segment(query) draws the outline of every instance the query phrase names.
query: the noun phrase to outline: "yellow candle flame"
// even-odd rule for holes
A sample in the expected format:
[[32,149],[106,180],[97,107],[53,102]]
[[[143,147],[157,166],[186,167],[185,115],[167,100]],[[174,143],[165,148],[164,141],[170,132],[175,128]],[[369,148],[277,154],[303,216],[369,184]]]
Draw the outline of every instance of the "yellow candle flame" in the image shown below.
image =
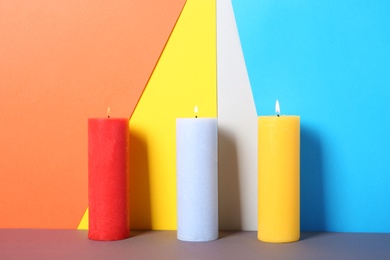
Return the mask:
[[276,100],[275,109],[276,114],[279,116],[280,114],[280,107],[279,102],[280,101]]
[[107,110],[107,117],[110,118],[110,107],[108,107]]
[[196,104],[194,108],[195,118],[197,118],[198,110],[198,108]]

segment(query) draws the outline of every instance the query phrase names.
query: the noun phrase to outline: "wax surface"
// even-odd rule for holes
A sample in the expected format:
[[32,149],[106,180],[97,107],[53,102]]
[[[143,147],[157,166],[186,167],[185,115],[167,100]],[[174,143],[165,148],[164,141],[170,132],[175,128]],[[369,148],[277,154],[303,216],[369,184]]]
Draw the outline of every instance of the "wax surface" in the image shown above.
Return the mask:
[[217,138],[217,120],[214,118],[202,118],[194,119],[187,118],[183,119],[181,118],[176,120],[176,141],[177,175],[177,205],[178,215],[177,238],[184,241],[208,241],[218,239],[218,186],[217,147],[218,143]]
[[291,242],[299,240],[300,234],[300,131],[300,118],[297,116],[260,116],[258,119],[258,239],[265,242]]
[[89,216],[89,227],[88,238],[95,240],[117,240],[126,238],[130,236],[129,213],[128,179],[129,173],[129,166],[128,162],[129,156],[129,141],[128,119],[124,118],[97,118],[88,120],[88,172]]

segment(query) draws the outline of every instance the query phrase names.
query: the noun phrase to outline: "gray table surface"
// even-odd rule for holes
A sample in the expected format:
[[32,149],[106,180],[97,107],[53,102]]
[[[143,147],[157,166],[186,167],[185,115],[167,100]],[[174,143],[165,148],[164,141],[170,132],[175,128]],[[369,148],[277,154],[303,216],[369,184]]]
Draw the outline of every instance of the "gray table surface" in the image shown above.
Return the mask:
[[220,239],[209,242],[184,242],[176,240],[176,231],[134,231],[129,239],[111,242],[90,241],[87,237],[87,231],[69,230],[42,230],[20,229],[0,229],[0,259],[174,259],[237,259],[241,260],[254,259],[384,259],[390,259],[390,234],[370,233],[302,233],[300,241],[293,243],[276,244],[266,243],[258,241],[256,232],[220,232]]

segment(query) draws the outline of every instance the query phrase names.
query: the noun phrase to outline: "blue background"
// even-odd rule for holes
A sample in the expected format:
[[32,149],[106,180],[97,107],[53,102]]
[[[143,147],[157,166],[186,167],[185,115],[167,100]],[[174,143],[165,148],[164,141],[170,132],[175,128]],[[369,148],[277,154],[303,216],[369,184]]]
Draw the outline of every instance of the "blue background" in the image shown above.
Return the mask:
[[357,1],[261,0],[232,0],[241,42],[258,115],[274,114],[275,99],[279,99],[282,114],[301,115],[301,230],[306,231],[369,232],[390,232],[390,139],[389,135],[390,119],[389,109],[390,87],[390,1]]

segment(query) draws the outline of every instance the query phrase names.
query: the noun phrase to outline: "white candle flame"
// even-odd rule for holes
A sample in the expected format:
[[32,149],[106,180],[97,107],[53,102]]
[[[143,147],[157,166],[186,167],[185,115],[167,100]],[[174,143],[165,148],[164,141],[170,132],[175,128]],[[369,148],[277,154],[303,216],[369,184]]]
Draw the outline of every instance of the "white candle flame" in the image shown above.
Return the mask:
[[110,118],[110,107],[108,107],[107,110],[107,117]]
[[279,116],[280,114],[280,107],[279,102],[280,101],[276,100],[275,109],[276,114]]
[[198,108],[196,104],[194,108],[195,118],[197,118],[198,110]]

